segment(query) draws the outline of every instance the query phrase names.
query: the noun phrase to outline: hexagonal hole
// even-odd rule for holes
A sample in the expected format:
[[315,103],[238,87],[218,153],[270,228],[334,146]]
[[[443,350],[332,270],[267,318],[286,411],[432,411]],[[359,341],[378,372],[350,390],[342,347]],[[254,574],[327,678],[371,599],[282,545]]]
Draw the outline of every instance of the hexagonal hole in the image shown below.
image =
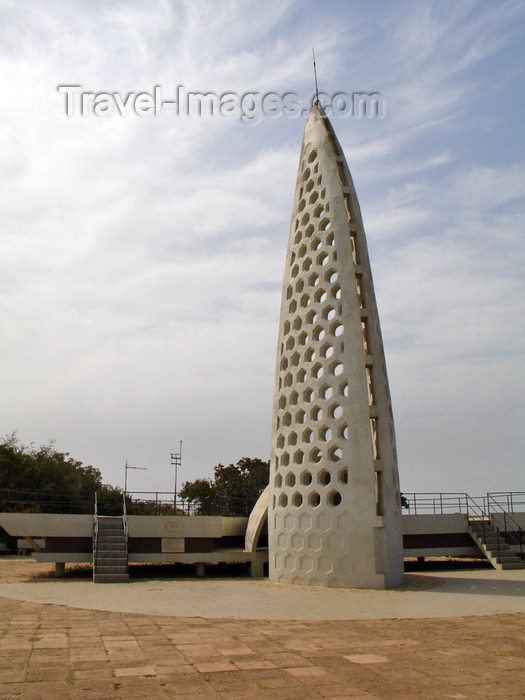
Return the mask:
[[314,491],[309,494],[308,499],[308,504],[314,508],[319,506],[321,501],[321,497],[320,496],[317,492]]
[[300,477],[300,482],[303,486],[307,486],[311,484],[312,482],[312,477],[311,473],[307,470],[305,470],[301,472]]
[[296,282],[295,289],[297,293],[299,293],[303,291],[304,287],[304,281],[301,279],[300,279]]
[[322,469],[319,473],[317,477],[317,480],[320,485],[325,486],[329,485],[331,482],[331,475],[326,469]]
[[306,322],[307,324],[311,324],[315,323],[318,317],[318,314],[312,309],[307,313],[306,318]]
[[313,463],[319,463],[321,460],[321,452],[319,448],[315,448],[311,450],[310,455],[310,461]]
[[335,236],[333,232],[326,237],[326,244],[330,246],[333,246],[335,242]]
[[287,300],[290,299],[293,293],[293,289],[291,285],[290,284],[287,288],[286,292],[286,296]]
[[302,238],[302,232],[300,229],[296,234],[294,240],[295,245],[299,244]]
[[330,283],[335,283],[338,279],[338,274],[336,270],[332,268],[329,268],[325,274],[325,280]]
[[328,343],[326,343],[321,347],[320,354],[321,356],[328,359],[329,358],[333,355],[334,351],[334,349],[332,345]]
[[295,492],[292,497],[292,505],[296,507],[300,507],[302,505],[303,501],[303,497],[301,493],[299,492]]
[[330,492],[328,496],[328,501],[332,506],[336,507],[340,505],[342,501],[342,497],[340,493],[339,492],[334,490],[334,491]]
[[342,335],[344,331],[344,327],[343,324],[338,321],[331,325],[330,331],[333,336],[338,337]]
[[306,254],[307,250],[307,248],[305,244],[302,244],[298,251],[298,257],[302,257]]
[[336,361],[330,365],[330,369],[331,373],[335,376],[339,376],[343,373],[344,369],[343,365],[340,361]]
[[329,414],[332,418],[337,419],[341,417],[343,413],[343,411],[342,407],[338,404],[334,404],[330,407]]
[[297,443],[297,435],[293,430],[289,435],[287,441],[289,445],[295,446]]
[[330,428],[325,426],[320,430],[319,434],[322,441],[327,442],[331,440],[332,438],[332,432]]
[[317,303],[324,303],[327,297],[327,293],[325,292],[327,291],[322,288],[320,288],[315,292],[314,297],[314,301]]
[[310,245],[311,249],[315,251],[322,247],[322,240],[318,237],[314,237],[316,238],[313,238]]
[[348,425],[346,424],[342,424],[338,429],[338,433],[339,437],[345,440],[347,440],[349,436],[349,432]]
[[287,335],[289,333],[291,326],[290,322],[287,320],[284,325],[283,329],[284,335]]
[[295,476],[293,472],[289,472],[286,476],[285,481],[286,486],[291,487],[295,486],[296,480]]
[[328,456],[331,461],[339,461],[342,457],[342,449],[336,446],[332,448],[328,451]]
[[315,190],[311,195],[309,199],[309,203],[312,204],[316,202],[319,198],[319,195]]
[[328,217],[324,217],[319,223],[319,228],[324,231],[326,231],[330,226],[330,220]]
[[317,157],[317,152],[314,148],[314,150],[312,150],[308,157],[308,163],[310,164],[314,162]]
[[296,330],[300,330],[302,326],[302,320],[300,316],[297,316],[294,321],[293,324],[293,328]]
[[280,369],[282,370],[286,370],[288,367],[288,360],[285,356],[281,361],[280,365]]
[[297,395],[299,394],[295,391],[294,390],[290,396],[290,405],[297,405],[299,396]]
[[335,308],[331,306],[328,306],[323,309],[323,318],[330,320],[334,319],[337,314]]
[[282,487],[283,480],[282,479],[282,475],[278,473],[275,475],[274,482],[275,487],[280,488]]
[[343,382],[339,387],[339,393],[345,397],[349,397],[349,386],[347,382]]
[[315,421],[318,421],[322,419],[322,411],[320,407],[316,406],[315,406],[311,409],[310,413],[311,419]]
[[312,430],[308,428],[309,429],[304,430],[302,434],[302,439],[304,443],[311,443],[313,439],[313,432]]
[[294,454],[294,463],[299,465],[303,463],[304,459],[304,452],[301,450],[297,450]]
[[315,358],[315,352],[313,348],[309,348],[305,351],[304,355],[304,358],[305,362],[312,362]]
[[305,308],[309,306],[310,302],[310,299],[308,295],[306,294],[304,294],[301,298],[300,303],[302,305],[300,306]]
[[281,464],[284,466],[288,466],[290,462],[290,456],[288,452],[283,452],[283,454],[281,456]]
[[282,395],[279,400],[278,405],[280,409],[284,409],[286,406],[286,397],[283,395]]
[[324,385],[320,390],[319,394],[322,399],[326,400],[330,399],[333,395],[333,388],[328,385]]
[[310,237],[313,233],[315,229],[313,225],[314,224],[310,224],[306,227],[305,231],[305,235],[306,237]]
[[308,335],[304,330],[298,337],[298,341],[299,345],[303,346],[307,344],[308,340]]
[[284,446],[284,437],[282,434],[278,436],[277,441],[277,448],[282,449]]
[[322,327],[323,326],[316,326],[313,331],[312,334],[312,338],[316,341],[322,340],[324,336],[324,331]]
[[297,303],[295,299],[294,299],[290,302],[289,307],[289,311],[290,313],[294,313],[296,311],[297,307]]
[[297,276],[299,272],[299,266],[298,264],[294,264],[291,271],[291,277],[293,278],[297,277]]
[[293,374],[290,372],[286,374],[284,378],[284,383],[286,387],[291,387],[293,383]]
[[312,259],[308,257],[308,258],[305,259],[302,265],[302,270],[307,272],[308,271],[309,271],[312,266]]
[[308,280],[310,287],[314,287],[318,285],[320,279],[318,274],[314,272],[310,276]]
[[312,401],[313,397],[313,391],[311,388],[307,388],[303,393],[303,401],[309,403]]
[[305,411],[301,409],[301,410],[298,411],[296,415],[296,422],[299,424],[303,424],[305,421],[305,415],[306,417]]
[[324,372],[323,366],[319,363],[316,363],[312,368],[311,372],[311,376],[314,378],[319,379],[323,376]]
[[313,213],[314,217],[319,218],[321,218],[325,212],[325,210],[324,205],[320,204],[314,209]]
[[282,492],[279,496],[278,502],[280,507],[287,507],[288,503],[288,497],[286,493]]
[[302,369],[300,369],[297,373],[296,380],[298,383],[302,383],[305,381],[306,377],[306,370]]
[[316,261],[318,265],[326,265],[329,259],[329,257],[327,253],[323,252],[318,256]]
[[338,481],[343,484],[348,484],[348,468],[345,467],[338,471]]
[[286,344],[286,349],[288,350],[292,350],[295,344],[295,342],[293,336],[290,336],[287,341]]

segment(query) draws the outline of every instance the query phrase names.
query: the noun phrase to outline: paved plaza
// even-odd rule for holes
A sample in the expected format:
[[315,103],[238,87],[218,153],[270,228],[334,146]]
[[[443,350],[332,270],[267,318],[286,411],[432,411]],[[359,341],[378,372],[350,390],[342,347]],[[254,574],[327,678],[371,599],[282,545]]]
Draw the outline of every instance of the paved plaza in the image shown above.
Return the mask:
[[487,568],[410,574],[403,589],[395,591],[354,591],[310,590],[242,579],[192,579],[140,578],[128,584],[95,585],[85,578],[73,575],[58,581],[46,575],[53,567],[25,559],[4,557],[0,561],[0,697],[67,698],[223,698],[283,700],[318,698],[525,698],[525,571],[496,572]]

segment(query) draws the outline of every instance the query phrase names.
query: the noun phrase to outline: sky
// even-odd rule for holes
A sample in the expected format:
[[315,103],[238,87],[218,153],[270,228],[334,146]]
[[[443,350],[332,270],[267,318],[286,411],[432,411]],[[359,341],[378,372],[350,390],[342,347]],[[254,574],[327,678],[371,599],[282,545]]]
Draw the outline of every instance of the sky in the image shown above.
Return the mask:
[[155,114],[77,112],[67,117],[65,86],[76,86],[85,93],[125,96],[161,90],[164,99],[173,98],[177,85],[189,92],[244,94],[294,93],[307,108],[313,96],[312,50],[315,46],[319,85],[324,94],[378,93],[383,101],[383,116],[333,115],[332,123],[345,152],[361,204],[381,321],[396,427],[401,487],[404,492],[525,491],[524,469],[524,141],[523,56],[525,3],[507,0],[413,1],[282,0],[120,1],[0,0],[0,380],[0,435],[17,431],[23,444],[55,442],[55,448],[101,470],[104,481],[123,487],[125,464],[143,468],[128,472],[129,491],[173,491],[174,475],[169,456],[183,444],[178,482],[212,476],[214,466],[249,457],[269,458],[275,359],[284,261],[305,115],[267,114],[247,121],[236,114],[190,116],[166,107]]

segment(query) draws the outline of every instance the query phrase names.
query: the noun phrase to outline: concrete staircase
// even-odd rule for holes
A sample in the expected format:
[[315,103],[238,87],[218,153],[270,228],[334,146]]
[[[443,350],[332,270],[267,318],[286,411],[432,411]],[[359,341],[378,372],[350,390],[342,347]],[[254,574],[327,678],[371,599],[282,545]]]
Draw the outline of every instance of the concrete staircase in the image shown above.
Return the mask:
[[124,583],[129,582],[128,561],[126,541],[122,517],[97,516],[98,534],[97,545],[93,552],[93,583]]
[[496,570],[523,569],[523,564],[520,558],[514,554],[510,547],[499,534],[495,527],[485,520],[480,519],[469,521],[469,533],[483,554],[490,562]]

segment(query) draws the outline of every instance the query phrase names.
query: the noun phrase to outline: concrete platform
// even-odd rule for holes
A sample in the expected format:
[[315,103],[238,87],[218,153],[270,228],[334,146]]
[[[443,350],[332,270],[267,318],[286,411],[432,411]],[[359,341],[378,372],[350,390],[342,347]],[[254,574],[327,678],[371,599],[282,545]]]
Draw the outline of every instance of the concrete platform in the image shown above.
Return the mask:
[[[433,618],[525,612],[525,570],[499,571],[488,569],[470,569],[424,574],[409,574],[404,587],[386,591],[327,589],[283,585],[268,581],[239,578],[225,579],[132,579],[127,585],[115,584],[94,585],[89,579],[66,578],[62,579],[34,578],[20,582],[0,583],[0,597],[95,610],[175,616],[249,620],[364,620],[398,618]],[[31,561],[25,564],[31,572]],[[33,563],[34,568],[46,565]]]

